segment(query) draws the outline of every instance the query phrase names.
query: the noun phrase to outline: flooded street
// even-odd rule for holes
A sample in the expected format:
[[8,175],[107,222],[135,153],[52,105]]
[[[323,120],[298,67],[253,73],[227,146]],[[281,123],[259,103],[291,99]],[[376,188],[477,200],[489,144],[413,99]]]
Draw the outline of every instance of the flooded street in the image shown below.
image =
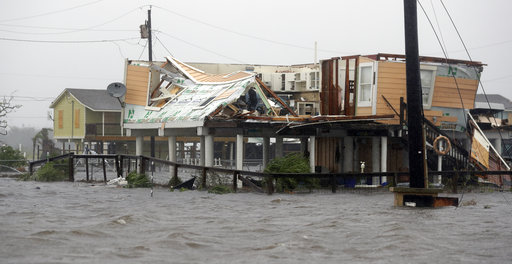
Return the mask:
[[392,193],[382,192],[367,193],[355,192],[300,194],[291,195],[277,194],[271,196],[252,193],[217,195],[199,191],[170,192],[162,188],[156,189],[152,198],[149,189],[126,189],[80,183],[62,182],[58,183],[24,182],[2,178],[0,182],[0,257],[3,263],[390,263],[510,263],[512,256],[512,193],[466,193],[463,201],[475,200],[476,205],[435,209],[395,208]]

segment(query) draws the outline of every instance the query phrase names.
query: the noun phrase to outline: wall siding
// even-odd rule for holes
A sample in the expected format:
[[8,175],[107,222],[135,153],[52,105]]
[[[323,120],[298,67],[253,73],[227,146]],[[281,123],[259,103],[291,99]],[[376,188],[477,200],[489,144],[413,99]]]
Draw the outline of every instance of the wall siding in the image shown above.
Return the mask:
[[127,90],[125,97],[125,102],[128,104],[141,105],[146,106],[148,82],[149,82],[149,68],[140,66],[128,65],[127,68],[126,84]]
[[[377,91],[377,115],[394,114],[394,112],[386,103],[382,96],[384,95],[396,111],[400,112],[400,97],[403,97],[406,102],[406,84],[405,63],[391,62],[379,62],[378,70]],[[436,76],[431,107],[462,108],[458,90],[453,77]],[[465,110],[474,108],[474,101],[478,85],[478,80],[456,78],[463,101]],[[436,120],[436,125],[440,124],[441,121],[456,122],[458,118],[451,116],[443,116],[443,111],[432,111],[424,108],[425,115],[430,121]],[[383,123],[394,124],[398,124],[398,117],[393,120],[383,121]]]
[[[65,94],[57,103],[54,108],[55,117],[54,120],[54,138],[71,138],[72,135],[74,139],[75,138],[83,138],[85,134],[85,127],[84,123],[85,117],[85,107],[71,96],[67,97],[69,95]],[[78,128],[75,124],[77,117],[80,123],[78,124]],[[62,113],[62,119],[59,115],[59,113]],[[72,102],[74,102],[74,106],[72,106]],[[62,126],[60,126],[61,120],[62,122]],[[76,115],[78,112],[78,116]]]

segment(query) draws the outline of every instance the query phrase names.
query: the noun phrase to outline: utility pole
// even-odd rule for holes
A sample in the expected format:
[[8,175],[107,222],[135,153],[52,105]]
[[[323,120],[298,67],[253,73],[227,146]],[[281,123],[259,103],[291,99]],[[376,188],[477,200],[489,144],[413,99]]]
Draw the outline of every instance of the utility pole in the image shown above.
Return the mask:
[[[149,62],[152,62],[152,37],[151,18],[151,5],[149,10],[148,8],[148,18],[147,22],[148,34],[148,58]],[[155,136],[151,136],[150,139],[150,153],[151,157],[155,157]],[[152,169],[153,171],[153,166]]]
[[404,0],[404,14],[405,36],[406,68],[407,104],[408,141],[409,145],[408,151],[409,157],[410,188],[425,188],[425,154],[423,128],[423,109],[421,85],[419,58],[417,18],[417,4],[416,0]]

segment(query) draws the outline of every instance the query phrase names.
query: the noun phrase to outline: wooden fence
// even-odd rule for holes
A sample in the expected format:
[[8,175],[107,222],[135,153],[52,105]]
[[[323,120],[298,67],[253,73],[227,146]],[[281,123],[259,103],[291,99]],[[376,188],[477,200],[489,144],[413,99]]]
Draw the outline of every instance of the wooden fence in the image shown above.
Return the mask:
[[[408,176],[410,172],[382,172],[360,173],[302,173],[298,174],[278,173],[265,173],[241,170],[227,169],[219,167],[210,167],[195,165],[185,164],[144,156],[123,155],[109,154],[83,155],[75,155],[71,153],[41,160],[33,161],[29,163],[29,172],[31,176],[34,172],[34,168],[49,162],[68,159],[68,171],[69,181],[75,181],[74,172],[76,159],[84,159],[86,171],[86,181],[90,181],[89,174],[89,160],[94,159],[101,160],[103,172],[103,180],[107,183],[106,160],[114,160],[116,175],[121,178],[124,173],[124,168],[123,164],[128,161],[127,166],[126,175],[132,170],[132,160],[135,160],[135,171],[140,167],[143,172],[155,163],[172,166],[173,170],[173,175],[177,177],[179,172],[178,168],[186,168],[200,171],[202,175],[200,185],[202,188],[206,188],[207,172],[211,172],[224,173],[233,175],[232,188],[235,193],[237,190],[237,180],[241,180],[245,184],[255,188],[246,177],[249,176],[267,180],[267,188],[266,192],[270,194],[274,192],[274,188],[273,183],[275,179],[282,178],[299,178],[306,177],[327,180],[332,192],[335,193],[338,188],[338,179],[362,179],[374,177],[381,177],[385,176],[391,179],[390,184],[396,185],[400,177]],[[459,177],[466,175],[512,175],[512,171],[429,171],[429,175],[441,175],[444,177],[452,179],[452,190],[456,191]]]

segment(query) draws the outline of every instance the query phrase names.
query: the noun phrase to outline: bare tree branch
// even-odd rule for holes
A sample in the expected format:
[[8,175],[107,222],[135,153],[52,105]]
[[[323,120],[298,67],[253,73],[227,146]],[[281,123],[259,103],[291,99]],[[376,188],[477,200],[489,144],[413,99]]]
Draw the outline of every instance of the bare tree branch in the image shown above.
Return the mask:
[[0,135],[5,135],[7,134],[7,130],[8,124],[6,118],[8,114],[16,110],[17,109],[21,108],[21,105],[16,105],[12,104],[13,97],[12,96],[8,98],[4,96],[0,103]]

